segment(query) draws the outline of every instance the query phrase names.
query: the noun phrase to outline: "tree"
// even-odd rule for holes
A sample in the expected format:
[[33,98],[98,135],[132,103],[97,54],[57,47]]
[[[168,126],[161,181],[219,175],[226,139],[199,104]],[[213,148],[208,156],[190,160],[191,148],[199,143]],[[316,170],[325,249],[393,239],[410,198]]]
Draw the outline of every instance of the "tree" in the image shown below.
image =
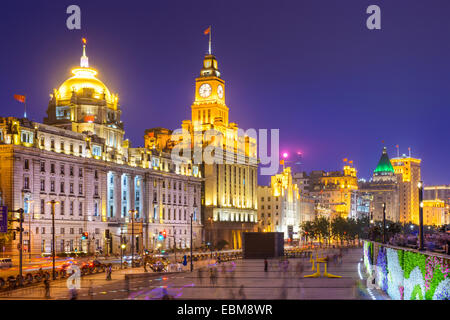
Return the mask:
[[314,221],[305,221],[301,223],[302,237],[303,235],[306,239],[307,242],[309,238],[310,239],[312,240],[315,238],[316,234],[316,230],[315,226]]
[[347,220],[340,216],[336,216],[331,222],[331,233],[334,239],[336,240],[340,240],[342,245],[342,240],[344,239],[344,235],[348,232],[348,225]]
[[330,223],[328,218],[323,216],[316,218],[314,222],[316,229],[317,234],[319,235],[320,239],[327,240],[329,239],[330,233]]

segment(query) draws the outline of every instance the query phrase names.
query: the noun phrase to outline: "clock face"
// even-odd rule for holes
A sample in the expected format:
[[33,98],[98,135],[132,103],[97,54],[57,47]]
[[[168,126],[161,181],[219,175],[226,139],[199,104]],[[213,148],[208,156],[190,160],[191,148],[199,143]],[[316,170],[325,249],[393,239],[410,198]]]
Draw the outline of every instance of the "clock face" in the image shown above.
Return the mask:
[[206,60],[205,63],[205,68],[210,68],[211,66],[211,60]]
[[223,89],[222,85],[218,85],[217,90],[218,97],[222,99],[223,97]]
[[210,85],[211,84],[206,83],[204,84],[202,84],[199,89],[199,93],[201,97],[205,98],[209,96],[210,96],[212,89]]

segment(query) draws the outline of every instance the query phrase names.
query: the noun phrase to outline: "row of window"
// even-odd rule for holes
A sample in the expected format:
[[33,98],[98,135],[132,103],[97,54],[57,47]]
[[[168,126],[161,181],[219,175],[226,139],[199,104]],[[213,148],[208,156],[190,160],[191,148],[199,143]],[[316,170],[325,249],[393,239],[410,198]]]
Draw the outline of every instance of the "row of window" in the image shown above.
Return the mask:
[[[55,207],[55,211],[57,211],[59,206],[59,211],[60,215],[65,215],[67,212],[66,206],[66,202],[68,202],[69,214],[69,216],[74,216],[76,212],[77,209],[78,213],[78,216],[83,216],[83,202],[78,202],[78,207],[76,207],[75,202],[76,201],[69,201],[61,200]],[[41,215],[45,215],[47,213],[46,210],[46,203],[44,199],[41,199],[40,207],[40,211]],[[93,214],[94,216],[98,216],[99,212],[98,207],[99,209],[98,203],[94,201],[94,210]],[[29,209],[29,207],[28,203],[24,206]],[[25,199],[25,203],[26,202],[30,201],[27,199]],[[27,208],[26,212],[29,213],[28,210]],[[52,212],[47,212],[50,213]]]
[[[271,217],[271,213],[268,213],[267,216],[268,217],[270,218]],[[261,218],[264,218],[264,213],[261,213]],[[275,215],[278,216],[278,212],[277,211]]]
[[[40,172],[46,172],[46,162],[41,160],[40,165]],[[24,169],[28,171],[30,167],[30,163],[29,159],[24,159]],[[50,173],[55,174],[56,170],[56,167],[55,163],[50,163]],[[61,175],[65,175],[65,165],[61,163],[60,168],[60,173]],[[69,174],[70,176],[74,176],[74,167],[70,165],[69,170]],[[83,176],[83,168],[80,167],[78,170],[78,177],[82,178]],[[96,169],[94,172],[94,178],[98,180],[98,172]]]
[[[267,197],[267,201],[271,202],[269,201],[271,201],[271,197]],[[264,199],[266,198],[262,197],[261,198],[261,202],[264,202]],[[276,196],[275,199],[275,201],[278,201],[278,198],[280,197]]]
[[[268,205],[267,208],[269,211],[271,209],[271,205]],[[264,210],[264,205],[261,205],[261,210]],[[276,205],[276,209],[280,208],[278,207],[280,206]]]
[[[53,139],[51,139],[50,143],[50,147],[53,152],[55,149],[55,140]],[[45,139],[42,135],[40,138],[40,146],[43,147],[45,146]],[[60,151],[63,152],[64,152],[65,148],[65,144],[64,142],[60,142]],[[71,153],[74,153],[74,146],[72,143],[69,145],[69,149]],[[80,145],[78,147],[78,153],[81,154],[83,153],[83,147],[84,146]]]
[[[46,228],[42,226],[40,230],[39,227],[36,227],[35,232],[35,234],[39,234],[39,229],[40,231],[41,229],[40,234],[45,234],[46,232]],[[69,234],[74,234],[75,228],[69,228]],[[65,234],[65,228],[60,228],[60,234]],[[78,234],[83,234],[83,228],[79,228],[78,230]],[[100,234],[100,230],[99,228],[95,228],[95,234]]]

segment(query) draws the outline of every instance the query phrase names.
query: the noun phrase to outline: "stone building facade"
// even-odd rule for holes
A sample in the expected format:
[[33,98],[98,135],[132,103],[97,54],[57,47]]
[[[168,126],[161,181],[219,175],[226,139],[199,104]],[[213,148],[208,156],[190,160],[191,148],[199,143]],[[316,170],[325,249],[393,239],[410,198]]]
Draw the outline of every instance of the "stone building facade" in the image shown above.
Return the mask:
[[[174,163],[168,153],[146,148],[131,148],[129,142],[123,139],[124,132],[117,95],[111,94],[106,86],[95,77],[96,71],[89,67],[84,47],[80,67],[73,70],[74,76],[55,89],[51,97],[44,124],[21,118],[8,117],[0,119],[0,202],[11,210],[24,209],[24,249],[37,253],[50,253],[52,248],[52,207],[48,201],[57,200],[54,210],[55,218],[56,252],[86,252],[119,253],[121,243],[126,243],[126,252],[130,252],[132,241],[135,241],[136,253],[144,249],[173,248],[175,242],[181,248],[190,246],[191,218],[194,247],[200,246],[204,240],[201,209],[202,183],[199,167],[190,163]],[[12,252],[17,247],[18,239],[9,235],[3,238],[6,251]],[[167,237],[161,241],[159,235],[164,230]],[[83,232],[88,232],[88,239],[82,239]]]

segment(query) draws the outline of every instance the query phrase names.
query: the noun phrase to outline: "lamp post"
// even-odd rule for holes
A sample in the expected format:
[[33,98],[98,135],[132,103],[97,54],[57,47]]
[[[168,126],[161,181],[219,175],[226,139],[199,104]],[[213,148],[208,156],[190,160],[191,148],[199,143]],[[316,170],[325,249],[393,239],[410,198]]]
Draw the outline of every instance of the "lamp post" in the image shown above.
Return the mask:
[[418,182],[419,200],[419,246],[418,250],[424,250],[424,242],[423,223],[423,182],[421,181]]
[[[30,209],[28,206],[28,213],[27,211],[28,217],[28,247],[29,257],[29,261],[31,261],[31,216]],[[31,203],[34,201],[32,200],[26,200],[27,203]],[[34,217],[34,212],[33,214],[33,219]]]
[[385,201],[382,205],[383,211],[383,239],[382,237],[383,241],[381,242],[386,243],[386,237],[385,232],[386,226],[385,228],[386,216],[386,204]]
[[138,210],[133,209],[128,211],[131,215],[132,229],[132,238],[131,247],[132,255],[131,264],[131,268],[135,267],[134,266],[134,246],[135,242],[134,233],[134,216],[137,211]]
[[192,258],[193,252],[193,232],[192,228],[193,224],[193,213],[191,213],[190,216],[190,270],[192,273],[193,269],[193,262]]
[[52,276],[53,280],[56,280],[55,265],[55,250],[56,252],[55,243],[55,205],[58,204],[59,204],[59,202],[54,200],[50,200],[52,201],[46,202],[51,205],[52,225]]
[[173,226],[173,230],[174,246],[174,255],[175,263],[177,263],[176,254],[176,238],[175,233],[176,229],[175,231],[175,226]]

